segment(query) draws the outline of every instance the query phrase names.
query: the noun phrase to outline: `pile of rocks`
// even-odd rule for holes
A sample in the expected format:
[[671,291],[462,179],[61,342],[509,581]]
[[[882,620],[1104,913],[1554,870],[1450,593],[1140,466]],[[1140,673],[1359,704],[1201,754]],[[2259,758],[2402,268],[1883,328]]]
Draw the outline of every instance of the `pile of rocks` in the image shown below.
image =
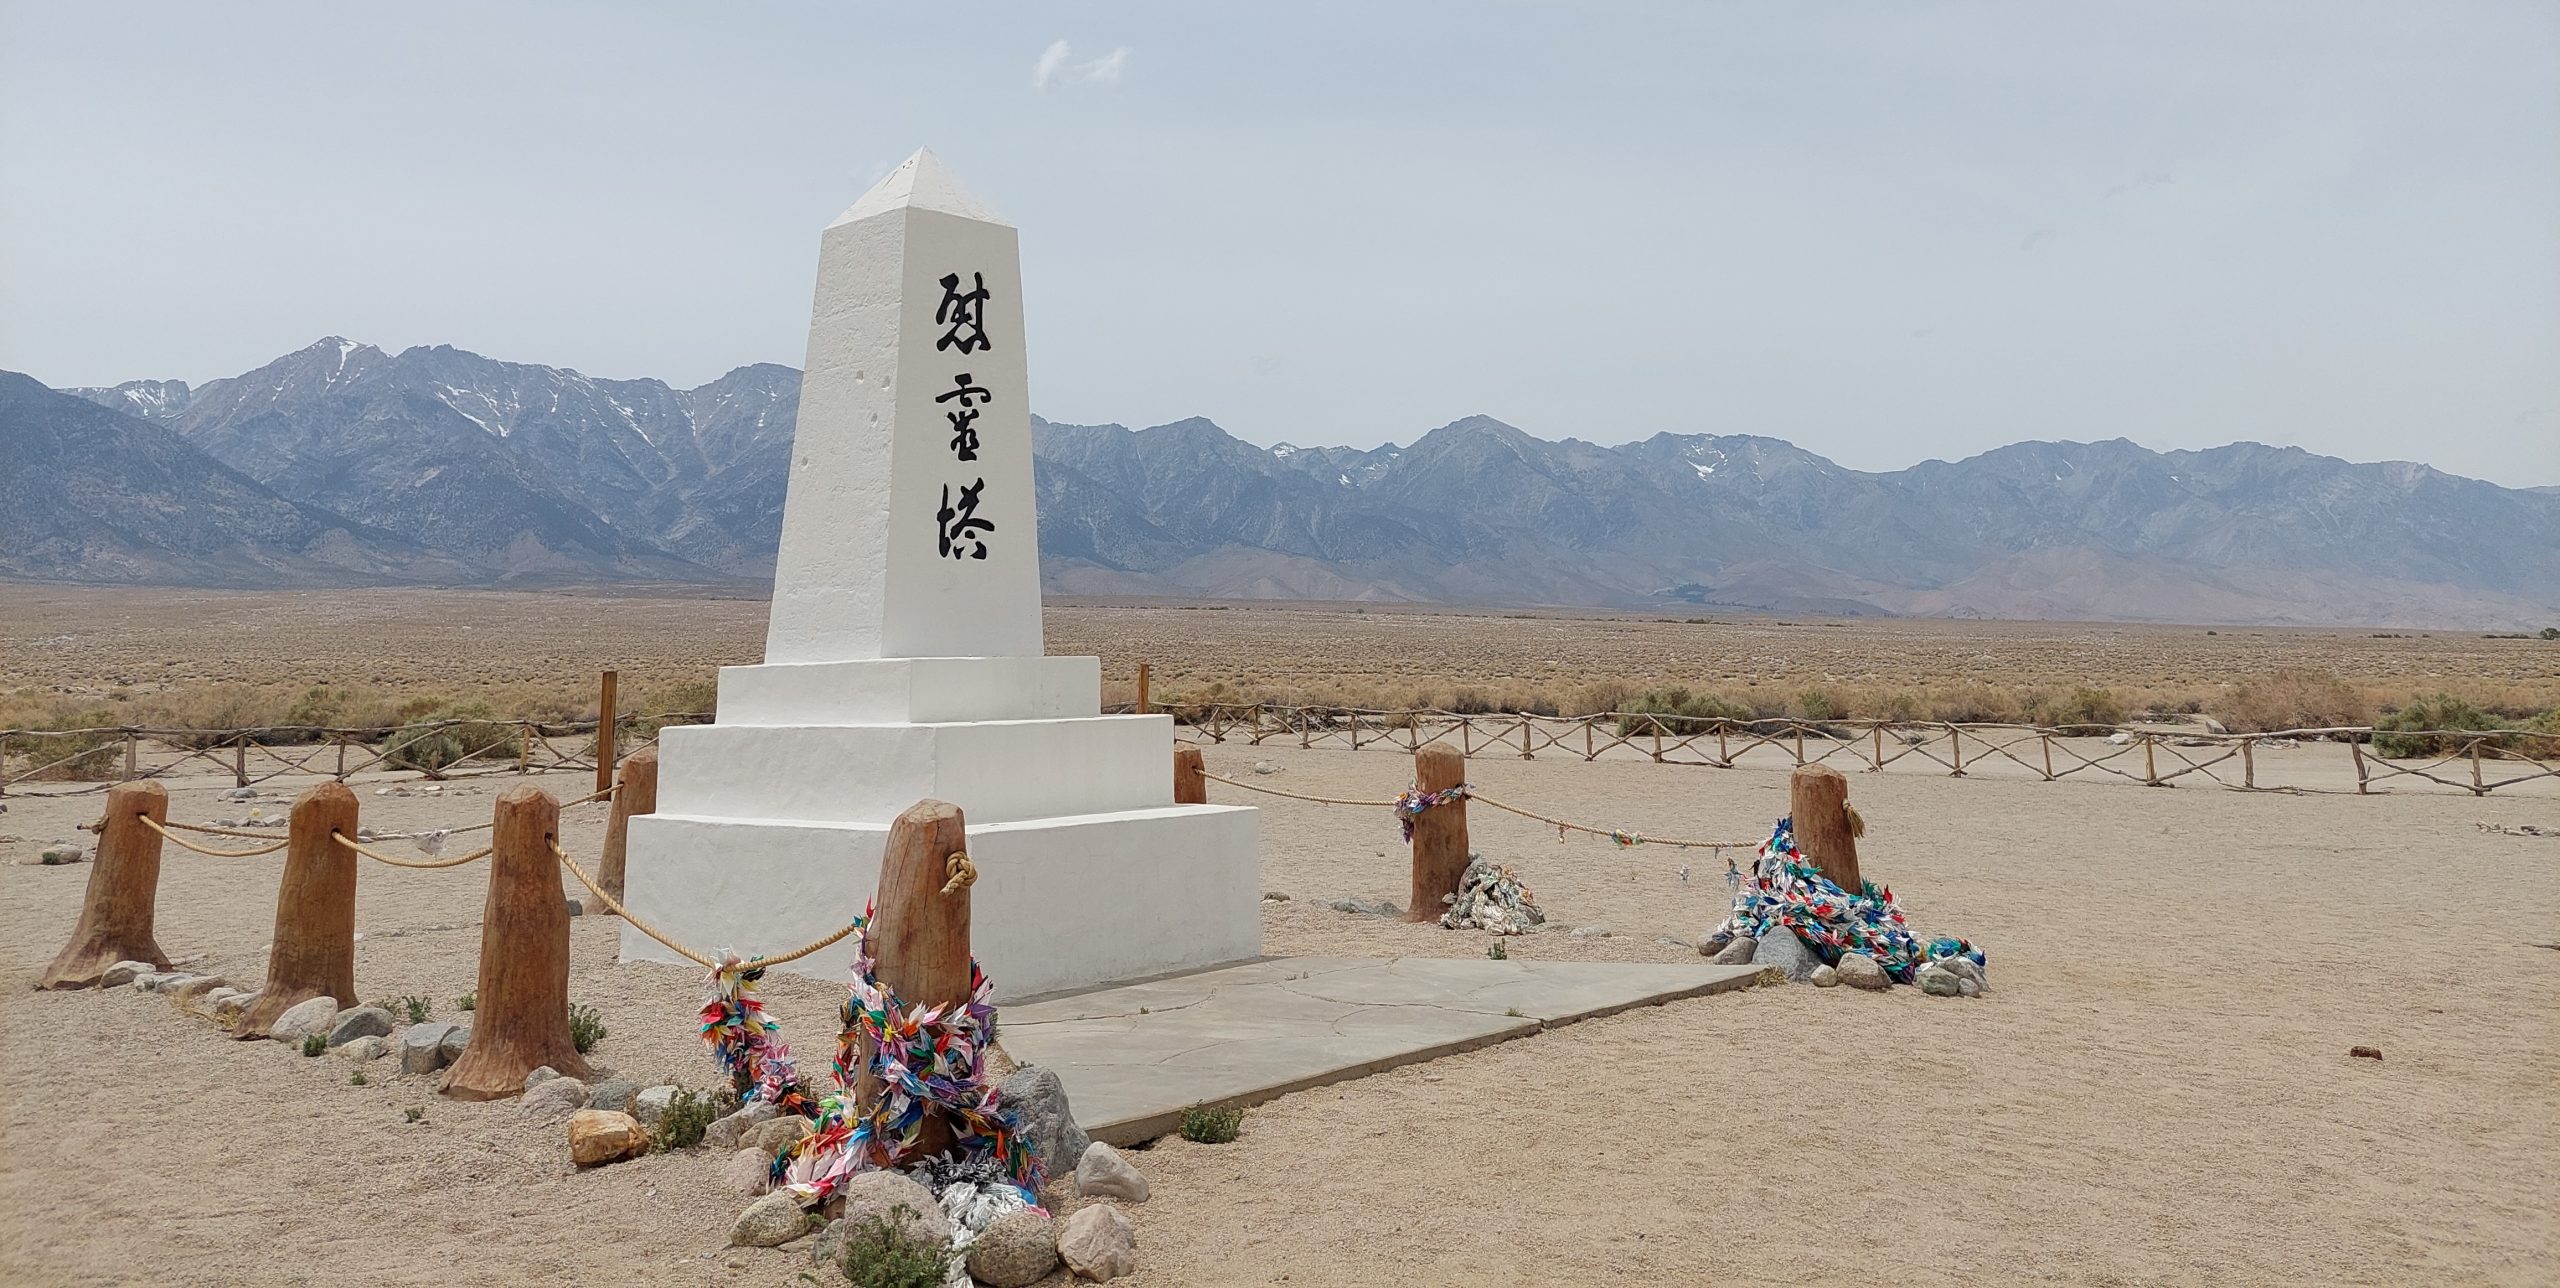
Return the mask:
[[1450,909],[1439,919],[1443,929],[1481,929],[1496,935],[1521,935],[1547,920],[1534,895],[1507,866],[1492,863],[1479,855],[1471,855],[1456,894],[1443,897]]
[[808,1238],[809,1256],[824,1270],[842,1258],[846,1238],[879,1221],[917,1239],[946,1244],[954,1250],[952,1285],[973,1281],[993,1288],[1024,1288],[1064,1266],[1074,1275],[1101,1282],[1135,1272],[1135,1224],[1123,1206],[1147,1202],[1151,1189],[1143,1176],[1112,1146],[1091,1140],[1074,1120],[1063,1087],[1051,1071],[1025,1065],[1003,1079],[998,1093],[1051,1178],[1050,1202],[1058,1207],[1070,1185],[1078,1206],[1065,1219],[1026,1203],[1015,1188],[1001,1183],[991,1167],[936,1160],[901,1172],[865,1172],[846,1179],[814,1213],[788,1191],[767,1192],[774,1159],[812,1130],[807,1118],[775,1115],[769,1105],[751,1105],[714,1124],[705,1141],[735,1148],[722,1166],[733,1187],[761,1196],[738,1217],[729,1236],[733,1247],[778,1247]]

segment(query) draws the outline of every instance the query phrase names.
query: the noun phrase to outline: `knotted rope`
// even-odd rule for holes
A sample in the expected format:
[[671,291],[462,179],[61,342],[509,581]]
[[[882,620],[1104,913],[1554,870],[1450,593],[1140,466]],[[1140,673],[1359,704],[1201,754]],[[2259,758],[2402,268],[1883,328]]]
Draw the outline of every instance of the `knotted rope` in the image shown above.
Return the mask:
[[286,848],[290,839],[280,839],[264,846],[243,850],[218,850],[196,844],[177,834],[147,814],[137,813],[136,818],[163,838],[188,850],[213,857],[236,858],[264,855]]
[[333,830],[331,836],[336,843],[359,854],[391,866],[414,869],[440,869],[460,866],[491,856],[494,847],[484,847],[471,853],[449,859],[411,860],[385,854]]
[[[554,856],[613,914],[676,953],[708,969],[718,971],[723,961],[685,945],[632,912],[618,899],[604,891],[584,869],[554,840],[550,847]],[[788,953],[744,959],[742,965],[762,968],[788,963],[821,951],[861,929],[864,923],[858,920]]]
[[946,896],[973,886],[979,874],[969,855],[964,851],[954,851],[946,859],[947,882],[941,887],[940,893]]

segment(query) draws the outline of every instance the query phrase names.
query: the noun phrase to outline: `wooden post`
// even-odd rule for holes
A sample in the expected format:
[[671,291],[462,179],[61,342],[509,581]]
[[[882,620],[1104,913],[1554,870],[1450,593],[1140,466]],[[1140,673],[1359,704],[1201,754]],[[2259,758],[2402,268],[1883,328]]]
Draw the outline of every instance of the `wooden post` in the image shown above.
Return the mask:
[[2052,750],[2050,733],[2039,730],[2040,751],[2042,755],[2044,781],[2052,781],[2054,777],[2052,766]]
[[354,981],[354,944],[358,854],[335,840],[333,833],[354,840],[358,833],[359,803],[351,788],[334,781],[310,787],[296,799],[289,817],[288,846],[278,893],[270,956],[265,982],[256,1001],[239,1018],[234,1032],[241,1038],[262,1038],[286,1009],[315,997],[332,997],[342,1009],[359,1004]]
[[1961,745],[1961,730],[1951,723],[1949,727],[1951,742],[1951,757],[1952,763],[1951,776],[1960,777],[1964,775],[1964,762]]
[[2240,747],[2244,770],[2244,788],[2255,790],[2254,774],[2254,759],[2253,755],[2254,739],[2244,739]]
[[1804,751],[1804,725],[1799,721],[1793,729],[1794,757],[1796,765],[1800,767],[1806,763]]
[[38,980],[40,989],[76,989],[94,986],[109,966],[124,960],[148,961],[166,971],[168,963],[153,935],[162,838],[139,820],[166,821],[167,791],[156,782],[116,784],[108,793],[95,862],[86,887],[82,910],[69,941]]
[[1520,718],[1520,731],[1522,739],[1522,748],[1521,759],[1526,760],[1533,759],[1533,728],[1530,716],[1525,713]]
[[1207,796],[1205,768],[1201,749],[1190,746],[1175,747],[1173,759],[1173,800],[1176,805],[1204,805],[1208,803]]
[[124,779],[129,782],[140,778],[137,765],[138,757],[138,738],[133,730],[127,729],[124,733]]
[[2354,763],[2357,785],[2357,794],[2368,794],[2368,771],[2364,756],[2361,750],[2361,743],[2354,736],[2349,735],[2349,744]]
[[1796,844],[1810,862],[1844,890],[1854,893],[1861,889],[1862,881],[1856,847],[1856,829],[1852,823],[1847,801],[1848,785],[1844,775],[1826,765],[1816,764],[1794,769],[1790,779],[1790,810]]
[[1585,717],[1582,723],[1585,735],[1586,749],[1586,761],[1596,760],[1596,742],[1593,726],[1590,717]]
[[461,1100],[489,1100],[519,1095],[528,1072],[545,1065],[566,1077],[587,1078],[590,1068],[571,1040],[568,1023],[569,922],[559,865],[551,850],[558,836],[559,804],[549,793],[530,785],[517,785],[496,798],[474,1020],[468,1047],[445,1075],[439,1090]]
[[[928,798],[912,806],[895,820],[886,841],[877,894],[877,912],[869,931],[876,954],[878,981],[908,1008],[962,1003],[968,998],[971,974],[971,893],[966,885],[944,895],[949,880],[948,857],[966,849],[965,818],[960,807]],[[893,1160],[893,1166],[944,1151],[950,1142],[950,1123],[937,1111],[928,1111],[914,1149]],[[868,1073],[871,1052],[862,1051],[865,1074],[856,1081],[855,1104],[868,1106],[878,1092]]]
[[1135,711],[1139,714],[1147,714],[1151,712],[1151,665],[1143,661],[1138,664],[1137,670]]
[[2146,772],[2146,785],[2158,785],[2159,781],[2156,772],[2155,742],[2152,735],[2145,733],[2143,738]]
[[530,750],[535,740],[533,723],[529,720],[520,721],[519,736],[519,751],[517,759],[517,771],[520,776],[529,773]]
[[2484,740],[2476,737],[2470,740],[2469,753],[2472,783],[2472,789],[2476,795],[2486,795],[2488,790],[2483,786],[2483,777],[2481,745]]
[[1732,768],[1732,763],[1727,736],[1728,723],[1719,717],[1716,728],[1719,749],[1718,758],[1721,767]]
[[618,771],[618,785],[610,802],[610,812],[597,875],[598,886],[618,901],[624,897],[628,822],[632,816],[654,814],[658,779],[658,749],[653,745],[625,757]]
[[1656,764],[1662,761],[1662,742],[1663,726],[1659,719],[1648,717],[1647,722],[1650,728],[1652,745],[1651,758]]
[[343,782],[347,775],[346,764],[347,742],[344,734],[334,735],[336,746],[336,770],[333,777],[338,781]]
[[246,748],[248,744],[248,737],[244,732],[235,739],[234,771],[235,777],[235,786],[249,786],[249,779],[246,770]]
[[616,760],[617,704],[618,671],[605,669],[601,675],[600,716],[597,730],[595,791],[601,793],[611,787]]
[[[1464,798],[1427,809],[1414,819],[1407,922],[1436,922],[1446,908],[1442,898],[1456,893],[1470,857]],[[1466,781],[1466,758],[1447,746],[1433,744],[1415,753],[1415,787],[1428,793],[1455,787]]]
[[1885,765],[1882,747],[1883,724],[1877,724],[1871,728],[1873,751],[1874,767],[1877,772],[1881,772]]

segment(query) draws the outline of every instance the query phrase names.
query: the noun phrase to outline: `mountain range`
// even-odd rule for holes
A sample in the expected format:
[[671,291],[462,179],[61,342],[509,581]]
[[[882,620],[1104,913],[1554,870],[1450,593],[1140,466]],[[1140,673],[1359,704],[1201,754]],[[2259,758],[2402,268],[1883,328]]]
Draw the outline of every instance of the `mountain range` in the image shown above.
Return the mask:
[[[1105,595],[1708,608],[1796,613],[2520,628],[2560,620],[2560,490],[2504,488],[2404,462],[2364,464],[2252,443],[2160,453],[2126,442],[2029,442],[1890,472],[1856,472],[1774,437],[1665,433],[1621,446],[1540,438],[1483,415],[1378,448],[1253,446],[1198,418],[1147,429],[1032,421],[1045,580],[1053,591]],[[444,346],[385,351],[333,336],[233,379],[51,390],[27,376],[0,375],[0,577],[207,585],[733,583],[770,576],[796,414],[799,373],[778,365],[747,366],[693,390],[496,360]]]

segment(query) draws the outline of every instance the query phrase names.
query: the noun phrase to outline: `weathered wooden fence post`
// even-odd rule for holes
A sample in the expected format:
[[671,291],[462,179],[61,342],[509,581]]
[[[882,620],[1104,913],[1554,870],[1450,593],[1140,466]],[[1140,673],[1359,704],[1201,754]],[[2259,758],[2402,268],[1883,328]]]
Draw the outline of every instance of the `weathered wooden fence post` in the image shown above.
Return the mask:
[[[1464,797],[1425,810],[1413,819],[1409,898],[1405,919],[1412,922],[1436,921],[1444,912],[1444,897],[1456,894],[1470,856]],[[1415,787],[1423,792],[1439,792],[1462,785],[1466,780],[1466,758],[1444,745],[1431,745],[1415,753]]]
[[359,803],[353,791],[334,781],[313,786],[297,797],[290,814],[285,866],[279,884],[269,965],[259,997],[237,1020],[235,1031],[240,1038],[262,1037],[286,1009],[314,997],[331,996],[341,1008],[358,1005],[354,979],[354,936],[358,854],[334,838],[340,834],[353,841],[358,833]]
[[2155,742],[2153,735],[2146,733],[2142,736],[2145,761],[2145,771],[2146,785],[2159,785],[2156,769]]
[[571,1038],[568,1021],[569,919],[553,847],[557,840],[559,804],[547,791],[519,784],[496,798],[474,1021],[468,1047],[447,1072],[439,1090],[458,1099],[486,1100],[518,1095],[530,1071],[547,1065],[563,1076],[585,1078],[590,1069]]
[[2240,745],[2244,771],[2244,788],[2255,790],[2253,747],[2255,739],[2243,739]]
[[135,730],[128,728],[123,731],[124,779],[129,782],[140,777],[138,769],[138,736]]
[[1952,763],[1951,776],[1958,777],[1964,776],[1964,761],[1962,749],[1960,728],[1951,723],[1948,726],[1950,734],[1951,759]]
[[617,691],[618,671],[606,670],[601,673],[599,720],[597,731],[595,792],[601,793],[611,788],[616,760],[616,745],[618,698]]
[[1139,714],[1151,714],[1151,665],[1141,660],[1137,667],[1135,712]]
[[1207,805],[1206,775],[1202,751],[1197,747],[1182,746],[1175,749],[1173,760],[1173,798],[1176,805]]
[[126,782],[112,787],[107,795],[95,862],[87,884],[82,910],[69,941],[39,978],[39,989],[76,989],[94,986],[108,967],[125,960],[149,961],[164,971],[169,965],[155,938],[156,892],[163,838],[140,820],[166,821],[167,791],[157,782]]
[[654,745],[633,753],[621,762],[613,795],[597,875],[598,885],[617,901],[624,897],[628,825],[631,817],[654,814],[658,780],[658,749]]
[[2476,796],[2487,794],[2488,789],[2483,785],[2482,746],[2483,739],[2474,737],[2470,742],[2469,752],[2471,775],[2471,788]]
[[246,769],[246,754],[248,743],[248,735],[244,732],[235,738],[233,765],[236,786],[244,787],[250,785]]
[[[952,855],[966,853],[965,815],[958,806],[928,798],[909,808],[894,821],[886,842],[877,894],[877,911],[870,930],[880,984],[908,1008],[964,1003],[969,995],[971,972],[971,892],[953,874]],[[927,1113],[914,1150],[896,1160],[897,1164],[943,1152],[950,1142],[950,1123],[936,1111]],[[871,1051],[862,1051],[864,1072],[855,1085],[855,1104],[868,1105],[878,1094],[868,1071]]]
[[2365,757],[2361,749],[2361,743],[2355,735],[2351,733],[2348,738],[2357,784],[2357,794],[2368,794],[2368,770]]
[[1857,831],[1847,802],[1848,786],[1845,776],[1826,765],[1816,764],[1794,769],[1790,779],[1790,810],[1797,847],[1813,865],[1844,890],[1854,893],[1861,889],[1862,880],[1856,846]]

